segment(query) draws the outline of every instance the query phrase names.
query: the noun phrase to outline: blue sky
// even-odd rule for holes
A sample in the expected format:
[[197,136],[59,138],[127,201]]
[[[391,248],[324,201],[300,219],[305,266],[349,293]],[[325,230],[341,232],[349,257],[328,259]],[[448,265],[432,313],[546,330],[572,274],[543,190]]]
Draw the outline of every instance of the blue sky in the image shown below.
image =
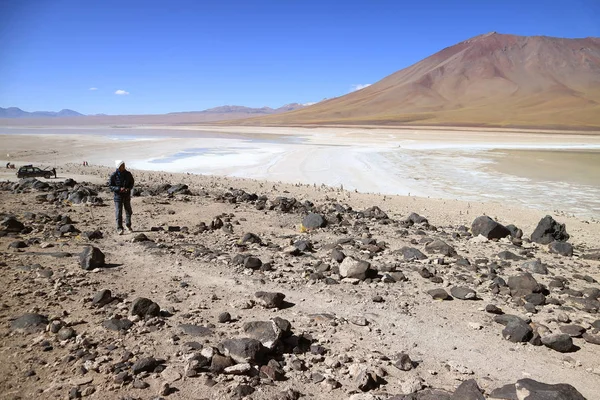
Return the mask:
[[551,0],[380,1],[276,0],[213,1],[91,0],[0,0],[0,107],[16,106],[28,111],[70,108],[86,114],[141,114],[199,110],[221,105],[269,106],[274,107],[293,102],[306,103],[346,94],[356,85],[372,83],[448,46],[477,35],[489,32],[567,37],[600,36],[600,0],[555,1]]

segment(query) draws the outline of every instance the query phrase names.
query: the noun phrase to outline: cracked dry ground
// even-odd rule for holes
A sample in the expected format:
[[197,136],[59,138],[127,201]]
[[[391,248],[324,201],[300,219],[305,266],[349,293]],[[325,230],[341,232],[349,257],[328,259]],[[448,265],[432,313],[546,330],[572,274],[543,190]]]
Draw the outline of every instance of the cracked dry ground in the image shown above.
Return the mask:
[[[434,226],[435,221],[414,224],[402,218],[392,219],[378,209],[354,211],[343,201],[321,199],[314,204],[291,200],[293,193],[267,192],[265,201],[223,188],[195,189],[170,196],[164,191],[133,198],[135,233],[118,237],[114,231],[112,197],[104,188],[87,185],[98,191],[106,206],[75,205],[62,201],[41,201],[39,196],[60,187],[59,183],[43,190],[10,191],[8,183],[0,193],[3,217],[13,215],[26,229],[2,234],[1,240],[1,302],[0,397],[9,399],[48,398],[146,399],[153,398],[196,399],[234,398],[271,399],[315,398],[338,399],[467,398],[455,390],[463,382],[474,378],[486,399],[498,388],[527,377],[543,383],[570,383],[588,399],[600,398],[600,370],[598,336],[599,261],[580,258],[591,250],[576,246],[574,258],[549,253],[546,246],[524,241],[474,239],[466,227],[457,225]],[[502,282],[526,272],[532,267],[534,283],[543,285],[527,294],[545,295],[533,308],[526,295],[518,295]],[[519,315],[537,337],[514,343],[496,312]],[[105,253],[106,266],[91,270],[81,269],[78,255],[90,243]],[[540,338],[567,331],[572,338],[566,353],[540,344]],[[309,210],[326,217],[328,225],[303,233],[299,227]],[[131,315],[132,304],[144,297],[158,304],[161,313]],[[261,342],[259,349],[237,348],[228,339],[255,337]],[[39,314],[45,318],[22,326],[15,322],[24,314]],[[357,260],[350,273],[339,262],[344,258]],[[432,289],[444,289],[452,300],[437,300],[440,292]],[[454,250],[429,245],[438,238]],[[271,325],[250,324],[273,319],[280,321]],[[91,239],[89,232],[102,231],[102,238]]]

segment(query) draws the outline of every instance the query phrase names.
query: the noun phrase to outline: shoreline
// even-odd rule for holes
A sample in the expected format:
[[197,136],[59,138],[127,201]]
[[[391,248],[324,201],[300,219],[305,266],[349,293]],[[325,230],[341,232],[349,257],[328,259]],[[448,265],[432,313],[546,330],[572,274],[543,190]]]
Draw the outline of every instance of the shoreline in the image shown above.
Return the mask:
[[[515,134],[499,137],[486,133],[455,135],[451,138],[438,132],[421,131],[412,133],[353,130],[315,131],[280,129],[241,128],[237,130],[229,127],[219,133],[211,130],[165,131],[151,130],[149,137],[141,134],[145,130],[89,129],[87,134],[62,133],[31,131],[14,135],[0,134],[5,152],[11,155],[4,163],[15,160],[56,166],[86,160],[91,164],[111,166],[114,159],[126,159],[130,168],[257,179],[265,181],[325,185],[359,192],[389,195],[404,195],[473,201],[516,201],[522,206],[549,211],[561,210],[585,217],[600,217],[600,192],[578,183],[581,179],[570,180],[569,188],[557,186],[562,181],[547,182],[528,164],[523,167],[515,167],[514,157],[498,157],[496,153],[571,151],[600,152],[600,138],[580,137],[574,143],[574,137],[553,136],[542,145],[537,137]],[[600,176],[600,164],[597,172],[589,171],[588,181],[593,184],[595,176]],[[541,187],[553,192],[553,198],[541,192]],[[9,171],[2,171],[0,178],[10,175]],[[567,173],[563,179],[570,179]]]

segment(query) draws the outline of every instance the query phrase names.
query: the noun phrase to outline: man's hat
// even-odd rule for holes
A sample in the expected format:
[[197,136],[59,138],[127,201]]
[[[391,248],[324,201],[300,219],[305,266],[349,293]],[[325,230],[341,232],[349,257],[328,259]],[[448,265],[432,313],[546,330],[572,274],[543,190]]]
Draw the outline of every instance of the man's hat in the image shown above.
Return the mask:
[[117,169],[120,168],[121,164],[122,165],[126,163],[122,160],[116,160],[115,163]]

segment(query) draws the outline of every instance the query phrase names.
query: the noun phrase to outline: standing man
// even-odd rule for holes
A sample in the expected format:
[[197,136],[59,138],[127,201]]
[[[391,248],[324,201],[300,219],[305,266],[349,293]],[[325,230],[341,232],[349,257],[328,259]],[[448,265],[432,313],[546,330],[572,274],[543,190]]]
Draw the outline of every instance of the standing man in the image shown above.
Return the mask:
[[122,216],[123,208],[125,208],[125,220],[126,228],[129,233],[133,232],[131,226],[131,217],[132,213],[131,202],[131,191],[134,185],[134,179],[131,173],[126,170],[124,161],[120,160],[116,160],[115,163],[117,170],[110,176],[109,183],[110,190],[114,193],[115,208],[117,227],[117,233],[122,236],[123,232],[123,220]]
[[55,180],[57,177],[56,168],[53,168],[52,171],[54,175]]

